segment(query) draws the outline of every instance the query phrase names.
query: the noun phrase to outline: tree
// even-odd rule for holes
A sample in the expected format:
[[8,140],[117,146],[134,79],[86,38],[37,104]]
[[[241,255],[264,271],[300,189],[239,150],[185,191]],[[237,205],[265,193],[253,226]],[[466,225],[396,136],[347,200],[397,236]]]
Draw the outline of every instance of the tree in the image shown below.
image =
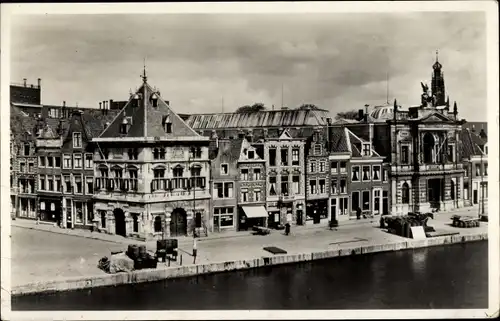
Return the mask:
[[340,112],[338,112],[336,116],[335,115],[336,120],[343,119],[347,119],[358,120],[359,116],[358,111],[354,110],[350,110],[352,111]]
[[246,105],[239,107],[236,111],[236,113],[251,113],[258,112],[264,110],[265,110],[265,105],[262,103],[255,103],[252,105]]
[[298,109],[303,110],[311,110],[309,109],[315,110],[319,109],[316,105],[308,103],[304,103],[306,104],[302,104]]

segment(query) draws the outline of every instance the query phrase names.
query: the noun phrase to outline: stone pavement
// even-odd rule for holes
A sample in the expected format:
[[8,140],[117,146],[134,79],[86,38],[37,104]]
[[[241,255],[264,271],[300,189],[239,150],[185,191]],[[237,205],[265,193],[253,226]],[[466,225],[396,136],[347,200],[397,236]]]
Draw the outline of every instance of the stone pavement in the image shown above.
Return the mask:
[[[79,232],[85,237],[75,237],[74,231],[70,233],[46,233],[52,229],[38,225],[33,229],[19,227],[20,220],[15,220],[13,225],[12,250],[12,285],[19,285],[34,282],[52,280],[68,277],[100,274],[105,273],[97,268],[97,261],[104,256],[109,256],[111,251],[125,250],[127,243],[141,243],[111,235],[103,235],[114,239],[112,241],[100,239],[94,240],[88,238],[92,233],[88,231]],[[291,234],[287,236],[281,231],[272,231],[270,235],[260,236],[239,232],[237,237],[211,237],[198,239],[198,255],[196,263],[210,263],[250,259],[274,255],[262,249],[270,245],[283,249],[290,254],[307,253],[328,250],[335,250],[355,245],[383,244],[405,240],[404,238],[390,234],[379,228],[378,218],[343,223],[339,228],[331,230],[325,226],[299,227],[292,228]],[[467,233],[487,232],[487,222],[477,228],[461,229],[452,227],[450,218],[452,214],[473,215],[473,212],[465,210],[451,213],[441,213],[428,222],[430,226],[434,226],[437,231]],[[192,238],[182,238],[179,243],[179,248],[182,259],[182,265],[193,265]],[[156,242],[146,242],[147,249],[155,251]],[[180,256],[178,261],[171,262],[171,266],[180,266]]]

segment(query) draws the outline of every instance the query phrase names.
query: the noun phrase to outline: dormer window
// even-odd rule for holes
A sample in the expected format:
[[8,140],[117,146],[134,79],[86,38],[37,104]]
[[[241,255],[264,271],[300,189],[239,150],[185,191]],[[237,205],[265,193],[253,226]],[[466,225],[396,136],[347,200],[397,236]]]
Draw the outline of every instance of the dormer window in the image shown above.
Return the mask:
[[322,148],[321,144],[315,144],[314,149],[314,154],[317,155],[321,155],[322,150],[321,146]]
[[126,118],[125,117],[120,125],[120,134],[127,134],[128,132],[128,122]]
[[158,95],[155,93],[154,93],[151,98],[152,104],[152,105],[154,108],[158,107]]
[[247,152],[247,158],[250,159],[254,159],[255,155],[255,152],[250,150],[250,151]]
[[362,148],[363,157],[364,156],[371,156],[371,144],[369,143],[363,143]]
[[169,116],[167,115],[168,116],[163,116],[162,124],[164,129],[165,133],[172,133],[172,124]]
[[81,132],[74,132],[73,135],[73,148],[81,148],[82,146],[82,137]]
[[133,107],[138,107],[139,105],[140,96],[136,93],[133,97],[133,99],[132,103]]

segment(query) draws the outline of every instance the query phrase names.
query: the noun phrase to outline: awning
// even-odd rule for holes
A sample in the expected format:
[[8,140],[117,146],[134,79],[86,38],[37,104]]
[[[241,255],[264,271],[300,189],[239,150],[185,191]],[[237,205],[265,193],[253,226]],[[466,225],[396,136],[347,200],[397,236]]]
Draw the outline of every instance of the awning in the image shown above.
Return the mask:
[[242,208],[248,218],[255,218],[268,217],[268,214],[264,206],[242,206]]

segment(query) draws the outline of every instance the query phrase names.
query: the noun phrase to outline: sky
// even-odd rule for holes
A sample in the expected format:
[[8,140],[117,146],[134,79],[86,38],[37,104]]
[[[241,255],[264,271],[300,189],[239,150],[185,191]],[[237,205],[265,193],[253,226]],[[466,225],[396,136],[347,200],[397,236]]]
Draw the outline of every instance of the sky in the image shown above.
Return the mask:
[[149,84],[158,88],[163,96],[177,113],[200,113],[231,112],[240,106],[260,102],[270,108],[284,106],[294,108],[309,102],[334,113],[363,108],[364,104],[379,105],[396,100],[404,108],[420,104],[421,82],[430,84],[433,64],[439,49],[439,60],[443,66],[446,89],[452,103],[457,100],[460,117],[472,121],[486,121],[486,18],[482,12],[428,12],[422,13],[226,14],[189,14],[21,15],[11,18],[11,81],[21,83],[23,78],[36,85],[36,78],[42,78],[42,103],[47,104],[62,104],[97,107],[102,100],[128,100],[129,91],[140,87],[144,58]]

